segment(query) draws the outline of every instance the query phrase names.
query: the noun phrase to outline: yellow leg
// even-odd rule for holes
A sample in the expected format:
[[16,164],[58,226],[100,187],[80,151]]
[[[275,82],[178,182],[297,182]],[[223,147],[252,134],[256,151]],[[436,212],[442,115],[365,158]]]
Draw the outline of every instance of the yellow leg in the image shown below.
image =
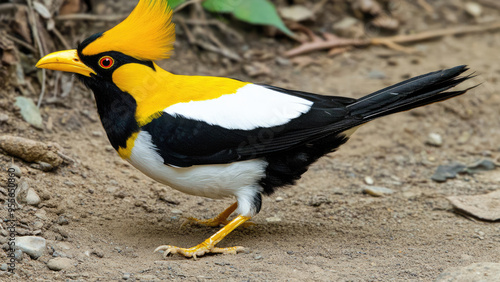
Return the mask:
[[211,219],[204,220],[200,220],[193,217],[189,217],[182,225],[181,227],[189,223],[195,223],[201,225],[209,226],[212,227],[216,227],[222,224],[222,225],[226,225],[230,222],[227,219],[236,209],[238,207],[238,203],[236,202],[229,207],[217,216]]
[[236,253],[244,250],[244,248],[239,246],[226,248],[218,248],[214,246],[236,228],[251,218],[240,215],[231,221],[216,233],[197,246],[190,248],[181,248],[174,246],[167,245],[159,246],[154,252],[162,250],[164,251],[164,257],[166,257],[170,254],[180,254],[186,257],[194,257],[195,259],[199,256],[202,256],[208,253],[237,254]]

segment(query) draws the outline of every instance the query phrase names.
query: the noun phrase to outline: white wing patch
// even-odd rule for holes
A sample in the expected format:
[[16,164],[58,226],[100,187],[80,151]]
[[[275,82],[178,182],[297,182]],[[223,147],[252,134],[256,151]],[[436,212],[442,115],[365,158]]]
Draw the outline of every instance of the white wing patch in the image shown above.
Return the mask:
[[309,111],[313,102],[308,100],[269,89],[265,87],[253,84],[249,84],[241,88],[234,94],[224,95],[216,99],[201,101],[193,101],[186,103],[178,103],[167,108],[163,111],[174,116],[178,115],[195,120],[204,121],[212,125],[217,125],[229,129],[252,130],[260,127],[264,128],[283,125]]

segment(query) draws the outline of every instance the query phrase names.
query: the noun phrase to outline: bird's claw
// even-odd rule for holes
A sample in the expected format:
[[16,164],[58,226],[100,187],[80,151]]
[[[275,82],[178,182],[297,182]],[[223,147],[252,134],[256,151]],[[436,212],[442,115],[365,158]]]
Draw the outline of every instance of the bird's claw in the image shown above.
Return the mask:
[[185,257],[189,258],[193,257],[195,259],[204,255],[208,253],[219,254],[236,254],[244,250],[244,247],[239,246],[233,247],[223,248],[219,248],[212,245],[208,246],[202,243],[202,244],[196,246],[191,248],[182,248],[174,246],[168,245],[163,245],[156,248],[154,252],[164,251],[163,256],[165,259],[171,254],[179,254]]

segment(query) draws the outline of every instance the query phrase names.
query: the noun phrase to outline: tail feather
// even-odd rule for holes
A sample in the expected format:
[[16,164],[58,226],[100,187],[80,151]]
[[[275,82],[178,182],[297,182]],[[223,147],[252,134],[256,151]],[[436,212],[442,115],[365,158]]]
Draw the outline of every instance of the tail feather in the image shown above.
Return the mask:
[[376,118],[395,113],[408,110],[429,104],[441,101],[464,94],[468,89],[460,91],[446,92],[448,90],[456,86],[464,81],[475,76],[472,75],[461,77],[460,75],[469,69],[464,65],[448,69],[421,75],[388,87],[363,97],[348,106],[351,115],[361,117],[365,122]]

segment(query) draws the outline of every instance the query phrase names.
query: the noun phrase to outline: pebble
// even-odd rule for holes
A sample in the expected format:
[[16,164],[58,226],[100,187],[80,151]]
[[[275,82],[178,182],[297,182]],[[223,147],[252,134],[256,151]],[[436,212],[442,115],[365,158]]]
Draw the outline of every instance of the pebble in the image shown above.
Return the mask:
[[371,186],[366,186],[363,190],[363,192],[372,196],[378,197],[386,195],[389,195],[394,193],[394,191],[388,188],[383,187]]
[[69,181],[65,181],[64,184],[70,187],[74,187],[75,186],[75,182],[74,184],[73,182],[68,180]]
[[9,171],[13,171],[12,170],[14,171],[12,172],[16,177],[21,178],[22,174],[22,173],[21,169],[17,166],[15,165],[13,165],[9,167]]
[[47,262],[47,266],[50,270],[57,271],[66,270],[71,268],[74,267],[74,261],[68,258],[58,257],[56,258],[51,259]]
[[42,209],[38,210],[35,214],[36,217],[43,220],[48,220],[48,218],[46,214],[46,211]]
[[18,249],[19,250],[15,250],[14,252],[14,256],[15,260],[20,262],[20,260],[21,262],[23,257],[23,253],[22,251]]
[[260,260],[264,258],[260,255],[255,255],[254,258],[256,260]]
[[4,123],[8,121],[9,120],[9,116],[6,114],[2,114],[4,113],[0,114],[0,123]]
[[465,165],[458,163],[454,163],[450,165],[439,165],[432,177],[430,178],[434,181],[439,182],[444,182],[448,180],[456,177],[458,173],[460,173],[466,171],[467,167]]
[[276,197],[275,201],[278,202],[282,202],[284,199],[281,197]]
[[41,237],[31,236],[25,236],[23,237],[17,237],[15,240],[15,248],[20,250],[29,255],[30,255],[31,258],[36,259],[43,255],[46,249],[46,241],[45,239]]
[[181,210],[177,209],[173,209],[172,208],[171,213],[176,214],[182,214],[183,212]]
[[39,221],[37,221],[33,223],[33,229],[38,230],[36,229],[41,229],[43,226],[43,222]]
[[442,136],[436,133],[430,133],[426,142],[426,144],[433,146],[439,147],[442,146],[443,142]]
[[372,177],[368,176],[367,176],[364,178],[364,182],[368,185],[373,185],[374,183],[374,181]]
[[468,2],[466,3],[465,4],[465,11],[471,16],[475,18],[477,18],[481,16],[482,14],[482,6],[479,4],[475,2]]
[[68,225],[69,223],[68,219],[63,216],[59,216],[57,222],[60,225]]
[[377,70],[372,70],[368,73],[368,77],[372,79],[385,79],[387,77],[385,73],[383,71]]
[[129,273],[124,273],[122,277],[123,280],[127,280],[131,278],[131,274]]
[[92,131],[92,136],[97,137],[102,137],[103,136],[102,132],[98,131],[94,131],[93,133]]
[[283,221],[280,219],[282,218],[276,217],[268,217],[270,218],[266,218],[266,221],[270,223],[275,223]]
[[42,117],[38,108],[33,101],[33,100],[23,97],[17,97],[16,100],[15,105],[20,108],[21,112],[21,114],[24,120],[33,126],[39,129],[43,129],[43,122]]
[[34,206],[38,206],[39,203],[40,205],[41,199],[38,195],[34,189],[30,188],[29,188],[27,192],[26,199],[26,203],[29,205]]
[[500,263],[488,262],[482,262],[480,263],[476,263],[463,267],[454,267],[447,269],[441,274],[437,278],[434,282],[460,281],[472,281],[491,282],[495,282],[500,281]]
[[8,269],[8,265],[5,263],[4,263],[0,265],[0,270],[5,271],[9,270]]

